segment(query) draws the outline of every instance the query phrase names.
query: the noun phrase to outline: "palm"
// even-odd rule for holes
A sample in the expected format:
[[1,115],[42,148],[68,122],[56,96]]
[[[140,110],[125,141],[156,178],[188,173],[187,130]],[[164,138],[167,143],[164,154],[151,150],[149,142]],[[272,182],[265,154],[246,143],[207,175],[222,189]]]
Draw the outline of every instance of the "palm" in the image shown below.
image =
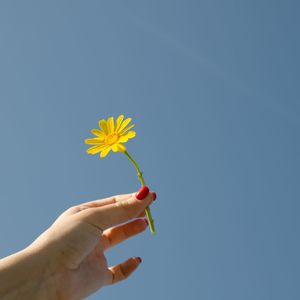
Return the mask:
[[60,234],[64,235],[62,249],[65,254],[64,259],[66,263],[64,267],[58,283],[57,293],[61,299],[82,299],[101,288],[105,285],[113,283],[126,278],[137,266],[140,262],[135,260],[127,261],[114,267],[109,268],[104,253],[107,249],[144,230],[147,226],[143,219],[138,219],[128,223],[107,229],[103,233],[99,238],[99,230],[87,224],[81,223],[79,229],[75,224],[71,231],[64,234],[61,231]]
[[109,271],[107,261],[102,249],[100,242],[91,252],[88,256],[84,258],[77,268],[73,270],[69,268],[65,268],[63,272],[63,284],[59,286],[62,288],[58,292],[62,299],[82,299],[88,295],[94,292],[106,284],[109,276]]

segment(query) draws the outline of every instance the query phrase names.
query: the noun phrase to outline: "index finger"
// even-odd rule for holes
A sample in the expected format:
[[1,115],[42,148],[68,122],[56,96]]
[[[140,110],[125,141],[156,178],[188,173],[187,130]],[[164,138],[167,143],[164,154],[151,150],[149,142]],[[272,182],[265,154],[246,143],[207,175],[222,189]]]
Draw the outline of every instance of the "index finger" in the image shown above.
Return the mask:
[[[103,206],[93,208],[84,210],[78,214],[78,217],[103,231],[104,230],[111,227],[128,221],[139,216],[153,201],[153,194],[149,192],[148,186],[144,186],[139,192],[138,194],[133,194],[127,199]],[[139,195],[143,195],[143,199],[140,199]]]

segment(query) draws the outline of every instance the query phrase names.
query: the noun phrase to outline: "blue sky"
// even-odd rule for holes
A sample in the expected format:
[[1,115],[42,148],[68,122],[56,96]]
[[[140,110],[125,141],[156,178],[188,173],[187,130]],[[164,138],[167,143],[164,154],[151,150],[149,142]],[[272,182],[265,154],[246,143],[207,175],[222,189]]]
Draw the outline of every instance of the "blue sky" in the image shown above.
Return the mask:
[[5,256],[24,247],[49,226],[62,211],[74,204],[116,194],[136,191],[139,186],[134,170],[120,153],[101,159],[85,154],[86,146],[83,142],[99,119],[124,114],[133,118],[136,125],[137,137],[128,143],[128,149],[140,164],[150,187],[157,192],[158,198],[152,209],[158,233],[152,238],[147,232],[113,249],[107,256],[112,265],[134,255],[142,256],[144,264],[128,281],[102,290],[88,299],[138,299],[203,299],[208,300],[273,299],[300,299],[299,277],[300,261],[299,225],[300,129],[299,40],[299,3],[295,1],[0,1],[0,131],[2,142],[0,150],[1,206],[1,230],[0,255]]

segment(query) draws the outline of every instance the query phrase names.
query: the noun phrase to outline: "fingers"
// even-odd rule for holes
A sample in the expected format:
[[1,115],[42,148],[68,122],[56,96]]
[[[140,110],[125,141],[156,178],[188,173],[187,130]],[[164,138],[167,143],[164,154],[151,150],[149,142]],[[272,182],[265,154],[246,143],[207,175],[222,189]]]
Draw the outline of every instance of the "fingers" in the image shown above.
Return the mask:
[[[132,195],[134,193],[130,193],[126,194],[123,194],[105,198],[91,201],[79,204],[70,208],[62,214],[67,215],[71,215],[75,213],[79,212],[85,209],[90,208],[100,207],[111,204],[129,199]],[[153,197],[153,202],[156,198],[156,193],[154,192],[149,192],[151,193]],[[138,216],[141,217],[145,216],[145,212],[143,212]]]
[[139,216],[143,211],[147,207],[151,204],[154,198],[152,193],[149,193],[149,189],[147,187],[143,187],[137,194],[133,194],[127,199],[103,206],[93,208],[84,210],[77,214],[80,219],[87,222],[92,225],[102,230],[102,231],[111,227],[128,221]]
[[122,263],[118,265],[109,268],[108,271],[108,280],[107,285],[109,285],[114,284],[127,278],[135,271],[141,262],[141,258],[137,257],[133,257]]
[[104,231],[102,235],[102,241],[103,249],[106,250],[116,245],[137,234],[142,232],[146,229],[148,225],[148,221],[145,219],[138,219],[128,223],[118,226],[110,228]]
[[[145,210],[141,212],[138,216],[140,218],[147,216],[146,215],[146,214]],[[154,202],[156,200],[157,196],[155,192],[150,192],[152,196]]]
[[128,199],[132,196],[132,193],[128,193],[130,194],[124,194],[111,197],[103,198],[104,199],[95,200],[83,203],[82,203],[71,208],[66,212],[69,214],[73,214],[89,208],[101,207],[107,205],[111,204]]

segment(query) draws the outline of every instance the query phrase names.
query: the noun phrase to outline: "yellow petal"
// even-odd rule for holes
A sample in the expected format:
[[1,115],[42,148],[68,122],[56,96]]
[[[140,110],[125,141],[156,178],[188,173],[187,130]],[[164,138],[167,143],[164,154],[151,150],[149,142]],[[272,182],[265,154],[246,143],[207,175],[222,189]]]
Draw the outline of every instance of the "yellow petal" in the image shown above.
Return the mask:
[[108,134],[109,133],[113,133],[114,131],[114,119],[115,118],[112,117],[108,118],[107,123]]
[[126,136],[122,136],[119,138],[119,142],[124,143],[126,143],[128,141],[128,137]]
[[106,120],[103,119],[99,121],[99,127],[103,130],[105,134],[109,134],[108,133],[107,123]]
[[127,118],[127,119],[123,121],[118,130],[118,132],[120,132],[130,123],[132,119],[131,118]]
[[118,149],[117,144],[112,145],[111,147],[113,151],[114,152],[118,152]]
[[120,126],[124,118],[124,115],[121,115],[117,118],[115,131],[118,132]]
[[110,152],[111,148],[110,146],[102,150],[101,154],[100,155],[101,159],[102,158],[106,157],[109,152]]
[[120,130],[119,134],[122,135],[135,126],[136,125],[132,124],[131,125],[126,128],[124,128],[121,132]]
[[126,147],[122,144],[121,143],[117,144],[117,145],[119,153],[120,152],[125,152],[126,151]]
[[136,136],[136,132],[134,131],[131,131],[127,132],[124,136],[128,137],[130,140],[130,138],[134,138]]
[[124,143],[128,141],[128,139],[133,138],[136,136],[136,132],[134,131],[128,131],[130,132],[126,133],[119,138],[119,142]]
[[105,146],[101,146],[98,145],[94,146],[86,150],[87,153],[90,154],[96,154],[101,151],[104,147]]
[[104,138],[101,138],[100,137],[96,138],[86,139],[85,142],[86,144],[97,145],[97,144],[99,145],[104,144],[103,141],[104,143]]
[[106,133],[105,135],[105,132],[102,131],[97,129],[93,129],[92,128],[91,133],[99,137],[105,137]]

